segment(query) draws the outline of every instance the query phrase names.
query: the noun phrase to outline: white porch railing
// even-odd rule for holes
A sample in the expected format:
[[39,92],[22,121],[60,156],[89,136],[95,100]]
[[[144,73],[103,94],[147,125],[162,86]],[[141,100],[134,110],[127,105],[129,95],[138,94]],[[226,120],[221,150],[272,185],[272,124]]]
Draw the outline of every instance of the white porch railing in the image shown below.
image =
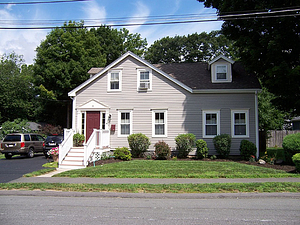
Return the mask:
[[72,129],[64,129],[64,140],[59,146],[59,164],[61,164],[63,160],[69,151],[73,146],[73,140],[74,130]]
[[94,129],[87,143],[85,144],[84,145],[84,165],[87,166],[90,160],[91,157],[92,159],[92,153],[93,153],[95,149],[103,150],[105,148],[109,148],[109,130],[104,130]]

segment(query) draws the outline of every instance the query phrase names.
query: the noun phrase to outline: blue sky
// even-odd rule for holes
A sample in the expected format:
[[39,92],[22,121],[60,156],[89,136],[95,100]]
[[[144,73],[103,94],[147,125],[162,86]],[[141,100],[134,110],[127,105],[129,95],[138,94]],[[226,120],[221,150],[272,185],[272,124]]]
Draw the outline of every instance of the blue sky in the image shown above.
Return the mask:
[[[186,35],[194,33],[209,32],[213,30],[220,30],[222,21],[189,23],[150,25],[144,25],[150,22],[158,22],[177,21],[180,16],[182,21],[191,20],[199,20],[216,19],[216,10],[204,8],[204,5],[196,0],[154,0],[150,1],[142,0],[91,0],[82,2],[64,3],[40,4],[0,4],[0,27],[18,27],[16,28],[34,27],[62,26],[65,21],[77,21],[84,20],[86,25],[95,25],[108,24],[115,28],[119,29],[123,26],[113,26],[116,25],[136,23],[140,25],[125,27],[132,33],[140,33],[142,38],[146,38],[149,46],[155,41],[167,36],[173,37],[176,35]],[[46,37],[46,36],[52,29],[40,29],[36,30],[22,29],[14,29],[4,30],[0,29],[0,55],[13,52],[24,56],[25,63],[32,64],[35,57],[35,50]],[[0,2],[33,2],[39,0],[4,0]],[[158,18],[160,16],[168,16],[164,19]],[[115,19],[123,19],[119,22]]]

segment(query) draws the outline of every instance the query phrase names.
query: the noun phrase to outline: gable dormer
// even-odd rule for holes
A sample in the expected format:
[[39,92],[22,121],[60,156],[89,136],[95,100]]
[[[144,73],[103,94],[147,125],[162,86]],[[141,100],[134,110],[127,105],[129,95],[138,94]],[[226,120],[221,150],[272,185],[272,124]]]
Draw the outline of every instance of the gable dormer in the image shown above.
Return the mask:
[[221,83],[232,82],[232,66],[234,62],[234,61],[222,55],[220,55],[211,61],[210,61],[208,65],[211,72],[211,79],[212,83]]

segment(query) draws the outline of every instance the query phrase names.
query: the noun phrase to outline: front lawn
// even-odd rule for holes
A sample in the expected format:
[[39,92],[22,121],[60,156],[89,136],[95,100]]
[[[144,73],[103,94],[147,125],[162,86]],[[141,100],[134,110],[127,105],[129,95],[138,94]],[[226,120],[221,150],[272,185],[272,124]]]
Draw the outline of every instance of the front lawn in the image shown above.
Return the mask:
[[156,160],[134,160],[132,161],[121,162],[115,163],[105,164],[101,166],[91,167],[83,169],[67,171],[56,175],[58,177],[84,177],[99,178],[103,177],[120,178],[265,178],[296,177],[300,177],[300,175],[288,173],[284,171],[261,167],[243,164],[235,162],[200,161],[192,160],[188,161]]

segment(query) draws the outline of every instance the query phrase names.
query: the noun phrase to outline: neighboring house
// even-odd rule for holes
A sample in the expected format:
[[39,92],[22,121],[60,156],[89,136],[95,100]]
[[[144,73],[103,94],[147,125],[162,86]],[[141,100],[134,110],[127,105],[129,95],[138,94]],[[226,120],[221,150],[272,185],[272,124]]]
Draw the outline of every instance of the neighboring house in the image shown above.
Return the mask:
[[300,117],[295,117],[291,120],[292,124],[292,130],[300,130]]
[[128,147],[127,136],[134,133],[142,133],[149,137],[151,142],[150,150],[154,150],[154,144],[162,139],[166,142],[175,150],[175,138],[178,134],[193,133],[197,139],[203,139],[207,142],[210,155],[216,154],[213,144],[213,139],[216,135],[225,133],[230,134],[232,138],[231,155],[239,155],[239,148],[241,140],[246,139],[256,144],[258,149],[258,109],[257,94],[261,87],[256,77],[252,74],[246,72],[241,64],[223,56],[219,56],[208,63],[177,63],[153,65],[129,51],[105,68],[92,68],[91,73],[91,78],[70,92],[69,96],[73,99],[73,110],[72,127],[74,131],[84,134],[89,140],[94,128],[101,130],[102,134],[101,138],[106,143],[98,144],[98,148],[108,148],[113,150],[118,147]]

